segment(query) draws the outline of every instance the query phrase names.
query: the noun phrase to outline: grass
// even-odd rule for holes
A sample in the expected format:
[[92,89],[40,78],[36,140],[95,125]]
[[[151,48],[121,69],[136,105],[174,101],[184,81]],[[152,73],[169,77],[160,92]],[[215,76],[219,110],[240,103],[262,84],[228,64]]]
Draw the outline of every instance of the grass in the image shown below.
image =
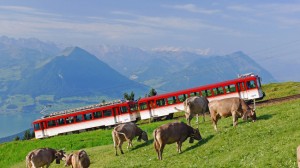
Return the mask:
[[[178,154],[176,150],[176,144],[171,144],[166,146],[163,154],[163,161],[158,161],[156,152],[153,147],[153,140],[152,133],[155,128],[165,123],[171,122],[170,120],[150,123],[149,125],[145,119],[140,127],[148,132],[149,139],[148,143],[133,141],[134,148],[127,150],[127,143],[123,144],[124,155],[115,156],[115,152],[112,141],[111,134],[111,129],[103,130],[99,130],[63,136],[57,136],[52,138],[41,140],[17,141],[0,144],[0,168],[10,167],[14,168],[25,167],[25,157],[29,151],[37,148],[46,147],[50,147],[58,149],[65,148],[68,153],[81,149],[85,149],[89,155],[92,163],[90,168],[107,167],[277,167],[297,167],[296,158],[296,149],[300,142],[300,99],[257,108],[258,121],[254,123],[250,122],[245,122],[240,119],[237,128],[232,127],[232,118],[222,118],[218,123],[219,132],[215,132],[208,116],[205,123],[200,122],[199,129],[204,140],[190,144],[187,141],[183,143],[182,153]],[[291,82],[280,84],[271,84],[264,86],[264,90],[269,98],[278,97],[282,97],[286,95],[299,94],[299,83]],[[63,167],[63,164],[57,165],[54,162],[50,167]],[[179,118],[180,121],[186,121],[182,118]],[[191,123],[195,123],[194,119]]]
[[300,94],[300,82],[285,82],[283,83],[273,83],[267,84],[262,86],[262,90],[266,93],[266,97],[263,99],[265,100],[282,97],[298,94]]
[[[116,156],[112,143],[111,136],[111,130],[100,130],[64,136],[60,136],[42,140],[23,141],[6,143],[0,145],[0,157],[5,159],[0,159],[0,167],[25,167],[25,156],[30,150],[41,147],[65,148],[69,152],[80,149],[85,149],[90,156],[92,162],[91,167],[168,167],[268,167],[296,167],[296,148],[300,143],[300,100],[296,100],[285,103],[262,107],[257,109],[258,119],[256,123],[240,121],[236,128],[232,127],[232,118],[221,119],[218,124],[219,132],[215,132],[210,121],[207,117],[205,122],[200,124],[199,128],[202,134],[203,140],[189,145],[188,141],[184,142],[181,154],[176,153],[176,144],[167,145],[164,151],[162,161],[157,160],[157,156],[152,144],[153,141],[152,132],[155,128],[170,121],[164,121],[141,125],[140,127],[148,132],[150,142],[146,143],[133,141],[134,148],[127,150],[127,144],[123,144],[125,155]],[[58,165],[52,164],[52,167],[62,167],[63,165]],[[178,120],[185,120],[182,117]]]

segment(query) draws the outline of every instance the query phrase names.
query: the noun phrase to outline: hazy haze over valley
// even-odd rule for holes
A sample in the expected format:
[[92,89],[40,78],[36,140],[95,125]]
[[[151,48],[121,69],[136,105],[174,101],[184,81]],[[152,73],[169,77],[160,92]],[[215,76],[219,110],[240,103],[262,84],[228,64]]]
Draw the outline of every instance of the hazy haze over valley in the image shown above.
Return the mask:
[[[203,1],[147,1],[127,0],[116,3],[108,1],[96,0],[85,1],[81,0],[75,2],[69,1],[47,0],[43,1],[31,0],[26,1],[10,0],[2,0],[0,4],[0,98],[0,137],[10,135],[31,127],[31,122],[42,115],[38,113],[45,104],[54,104],[51,110],[59,110],[99,102],[112,96],[116,98],[125,91],[134,91],[142,94],[151,87],[156,88],[162,92],[235,78],[238,73],[256,72],[262,75],[264,83],[279,81],[300,81],[300,61],[299,56],[300,32],[300,3],[296,1],[245,1],[229,0],[217,2]],[[90,78],[94,78],[101,82],[101,73],[91,73],[95,71],[104,71],[114,75],[108,76],[107,80],[113,80],[128,81],[118,86],[100,88],[92,94],[95,89],[92,84],[88,85],[91,90],[83,91],[86,83],[77,83],[72,85],[78,76],[81,81],[88,80],[83,77],[88,74]],[[59,57],[67,47],[77,48],[74,53],[84,53],[85,57]],[[89,67],[84,64],[92,61],[96,63]],[[200,74],[211,78],[199,78]],[[103,89],[107,90],[107,94],[99,92]],[[83,67],[83,71],[75,71]],[[221,73],[215,67],[222,69]],[[93,61],[96,56],[99,60]],[[76,93],[75,96],[67,93]]]

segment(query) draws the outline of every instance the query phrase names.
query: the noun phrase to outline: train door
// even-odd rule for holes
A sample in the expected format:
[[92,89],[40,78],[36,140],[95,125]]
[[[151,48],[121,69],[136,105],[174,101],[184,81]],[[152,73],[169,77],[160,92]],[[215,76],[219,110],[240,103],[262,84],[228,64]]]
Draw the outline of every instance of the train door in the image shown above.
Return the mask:
[[113,110],[114,119],[115,123],[119,123],[120,121],[120,117],[118,107],[114,107]]
[[244,82],[240,82],[236,85],[238,85],[238,89],[239,97],[243,99],[247,99],[248,97],[247,91],[245,86]]
[[148,100],[149,108],[149,116],[151,117],[155,117],[156,116],[155,111],[155,106],[156,108],[155,101],[153,100],[149,101]]
[[45,129],[46,127],[46,122],[45,121],[41,123],[40,123],[42,131],[42,137],[47,137],[48,136],[47,129]]

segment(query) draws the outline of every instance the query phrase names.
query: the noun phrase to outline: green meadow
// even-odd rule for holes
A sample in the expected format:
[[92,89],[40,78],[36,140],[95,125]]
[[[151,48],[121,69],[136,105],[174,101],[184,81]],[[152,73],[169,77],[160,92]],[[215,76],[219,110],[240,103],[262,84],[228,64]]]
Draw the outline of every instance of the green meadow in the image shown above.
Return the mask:
[[[142,142],[138,142],[134,138],[133,145],[134,147],[127,150],[127,143],[123,143],[124,156],[118,150],[119,156],[115,156],[115,152],[111,135],[111,129],[93,131],[61,136],[40,140],[17,141],[0,144],[0,168],[11,167],[16,168],[25,167],[25,157],[29,151],[37,148],[48,147],[59,149],[65,148],[68,153],[81,149],[85,149],[89,155],[91,160],[91,168],[108,167],[276,167],[297,167],[296,158],[296,149],[300,142],[300,99],[287,102],[273,104],[256,108],[258,120],[256,122],[244,121],[240,119],[237,127],[232,127],[232,118],[222,118],[218,123],[219,132],[215,132],[208,115],[205,122],[200,119],[199,127],[203,140],[191,144],[187,141],[183,143],[182,149],[182,153],[178,154],[176,150],[176,144],[167,145],[165,148],[162,161],[157,160],[157,155],[153,147],[153,140],[152,133],[154,129],[163,124],[177,120],[186,122],[184,118],[149,123],[144,121],[139,126],[148,133],[149,139],[148,143]],[[299,94],[299,83],[283,83],[285,84],[272,84],[264,85],[264,90],[267,95],[277,97],[288,94]],[[58,165],[52,162],[51,167],[64,167],[64,162]],[[193,126],[196,127],[195,120],[192,120]],[[282,85],[289,84],[288,88]]]

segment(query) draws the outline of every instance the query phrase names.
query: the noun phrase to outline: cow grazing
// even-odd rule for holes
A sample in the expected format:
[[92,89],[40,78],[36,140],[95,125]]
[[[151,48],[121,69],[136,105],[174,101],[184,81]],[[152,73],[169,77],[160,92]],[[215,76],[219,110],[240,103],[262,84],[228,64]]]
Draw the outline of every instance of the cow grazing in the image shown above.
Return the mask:
[[300,144],[297,148],[297,158],[298,168],[300,168]]
[[124,153],[122,149],[122,145],[124,141],[128,141],[128,147],[126,148],[133,147],[132,143],[132,139],[137,136],[138,136],[138,140],[139,142],[142,138],[144,141],[148,141],[148,137],[146,132],[141,129],[134,123],[124,123],[126,124],[121,124],[115,127],[112,132],[113,142],[114,140],[114,145],[116,153],[116,157],[118,155],[117,152],[117,148],[118,146],[120,150],[123,155]]
[[190,143],[192,143],[194,139],[199,140],[203,139],[202,138],[198,129],[195,129],[188,125],[182,122],[175,122],[171,123],[165,124],[161,126],[154,130],[153,134],[154,140],[154,147],[158,155],[158,159],[162,161],[162,156],[163,150],[166,144],[177,143],[177,149],[178,153],[181,153],[181,147],[183,142],[189,137],[190,137]]
[[90,165],[90,160],[88,155],[85,150],[80,150],[74,153],[72,153],[68,155],[66,155],[66,161],[65,166],[72,166],[72,168],[88,168]]
[[203,121],[205,121],[205,112],[208,112],[208,104],[209,102],[207,98],[205,97],[193,96],[188,98],[183,102],[184,108],[184,110],[180,110],[176,108],[175,109],[179,111],[185,111],[185,116],[189,126],[193,117],[196,115],[197,119],[196,123],[197,122],[198,124],[198,117],[201,113],[203,116]]
[[211,101],[209,104],[209,109],[214,128],[217,132],[217,121],[222,117],[227,117],[232,116],[233,118],[233,126],[236,126],[238,118],[242,116],[243,120],[247,120],[247,117],[251,117],[254,122],[256,119],[256,115],[255,111],[248,106],[243,99],[237,98],[225,98],[227,99],[217,100]]
[[60,162],[64,157],[64,151],[62,150],[57,150],[50,148],[40,148],[42,149],[37,149],[30,152],[28,154],[26,157],[26,164],[27,168],[34,168],[46,166],[48,168],[53,161],[56,160],[56,163],[59,164]]

